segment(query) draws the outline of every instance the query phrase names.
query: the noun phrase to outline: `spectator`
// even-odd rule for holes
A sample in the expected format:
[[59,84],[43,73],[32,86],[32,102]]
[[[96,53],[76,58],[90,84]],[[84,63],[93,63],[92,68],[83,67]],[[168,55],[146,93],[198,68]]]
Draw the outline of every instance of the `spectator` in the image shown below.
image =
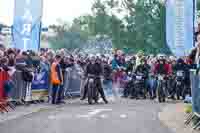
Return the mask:
[[14,67],[12,66],[14,66],[16,61],[15,58],[15,51],[14,51],[11,49],[10,48],[7,52],[8,60],[8,66]]
[[194,64],[197,68],[197,64],[198,66],[200,62],[200,34],[198,34],[197,37],[197,41],[196,46],[191,52],[189,56],[189,57],[192,62],[192,64]]
[[[62,86],[63,80],[62,71],[60,66],[61,58],[62,60],[61,56],[57,55],[56,55],[55,59],[51,67],[51,76],[52,92],[52,104],[59,104],[61,101],[60,102],[61,98],[62,90],[60,88],[61,84]],[[56,96],[57,92],[58,94],[58,99]]]

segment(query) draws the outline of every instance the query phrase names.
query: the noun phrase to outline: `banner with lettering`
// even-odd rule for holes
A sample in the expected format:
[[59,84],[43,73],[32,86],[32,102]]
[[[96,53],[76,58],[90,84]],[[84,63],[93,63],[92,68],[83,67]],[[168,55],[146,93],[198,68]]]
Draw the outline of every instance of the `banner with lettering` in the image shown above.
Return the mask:
[[193,34],[194,32],[194,27],[195,7],[194,0],[166,0],[166,42],[167,44],[175,55],[178,56],[183,56],[187,55],[193,46],[194,40]]
[[15,0],[14,19],[13,27],[12,31],[13,39],[13,46],[14,44],[15,48],[20,49],[25,51],[27,50],[31,50],[38,51],[38,50],[40,46],[40,37],[41,25],[41,21],[43,10],[43,0]]
[[32,88],[32,99],[35,100],[39,100],[46,96],[48,96],[49,82],[49,72],[47,71],[43,71],[39,73],[35,73],[34,80],[33,80],[31,88]]

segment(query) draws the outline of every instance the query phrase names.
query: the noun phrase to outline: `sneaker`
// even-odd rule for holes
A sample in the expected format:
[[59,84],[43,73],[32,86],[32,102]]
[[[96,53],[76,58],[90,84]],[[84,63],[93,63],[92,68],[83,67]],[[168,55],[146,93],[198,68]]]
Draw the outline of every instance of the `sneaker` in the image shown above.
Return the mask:
[[65,101],[60,101],[55,104],[66,104]]
[[106,100],[104,100],[105,104],[108,104],[108,101]]
[[86,99],[83,97],[79,100],[83,100],[82,101]]

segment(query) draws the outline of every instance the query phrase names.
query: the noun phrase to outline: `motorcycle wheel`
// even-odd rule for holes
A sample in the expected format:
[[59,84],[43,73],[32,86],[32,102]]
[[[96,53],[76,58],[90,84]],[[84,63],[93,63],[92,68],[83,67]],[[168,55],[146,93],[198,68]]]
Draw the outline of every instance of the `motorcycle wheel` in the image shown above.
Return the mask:
[[163,101],[165,104],[166,100],[165,97],[163,97]]
[[158,99],[159,103],[162,103],[163,102],[162,97],[162,86],[160,82],[157,89],[158,95]]
[[99,94],[97,88],[93,88],[93,98],[96,104],[97,103],[98,103],[99,98]]
[[161,86],[159,85],[157,90],[158,92],[158,102],[161,103],[162,102],[161,95],[161,90],[160,92]]
[[177,100],[180,100],[180,95],[181,97],[180,92],[180,90],[181,86],[177,86],[177,92],[176,90],[177,96]]
[[162,103],[162,99],[159,95],[158,99],[159,103]]

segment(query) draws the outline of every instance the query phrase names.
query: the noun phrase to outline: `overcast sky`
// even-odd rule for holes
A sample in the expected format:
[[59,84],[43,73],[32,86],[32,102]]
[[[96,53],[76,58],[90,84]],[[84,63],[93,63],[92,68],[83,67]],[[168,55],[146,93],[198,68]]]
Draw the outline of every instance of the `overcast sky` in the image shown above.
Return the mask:
[[[43,19],[43,24],[46,25],[52,24],[55,23],[58,18],[60,18],[63,20],[70,22],[76,17],[80,16],[80,15],[89,13],[92,11],[90,11],[92,3],[92,0],[44,0]],[[12,25],[13,21],[14,5],[14,0],[0,0],[0,22],[4,23],[8,25]]]

